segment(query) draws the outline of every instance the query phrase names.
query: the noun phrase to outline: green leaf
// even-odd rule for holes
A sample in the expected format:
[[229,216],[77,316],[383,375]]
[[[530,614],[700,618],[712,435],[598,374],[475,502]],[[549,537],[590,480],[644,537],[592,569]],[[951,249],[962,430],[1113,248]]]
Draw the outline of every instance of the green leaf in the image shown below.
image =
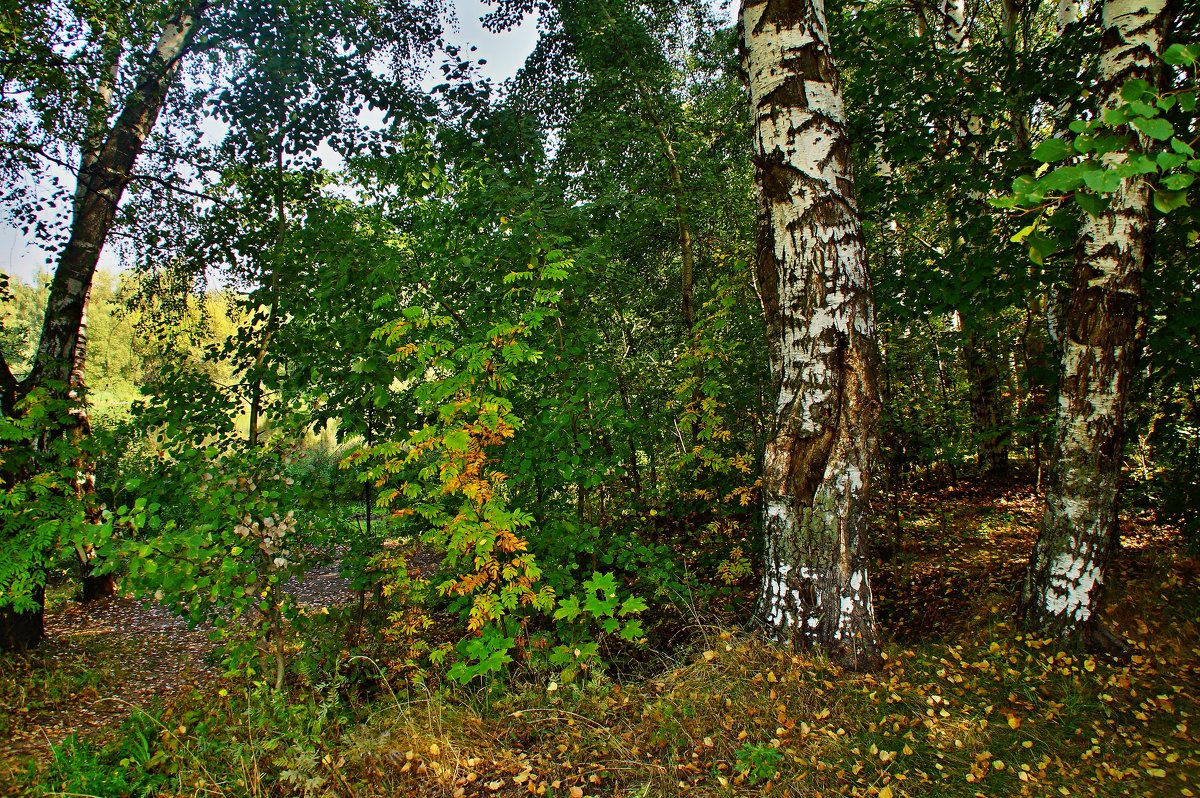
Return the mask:
[[1010,241],[1014,243],[1020,243],[1026,239],[1029,235],[1033,233],[1036,227],[1036,222],[1023,228],[1011,237]]
[[632,620],[626,623],[620,634],[621,638],[627,641],[632,642],[636,640],[644,635],[643,627],[639,620]]
[[622,604],[618,614],[622,616],[639,613],[645,611],[648,607],[647,603],[642,598],[635,596],[629,596]]
[[1127,82],[1120,90],[1120,97],[1127,102],[1132,102],[1140,99],[1147,93],[1151,92],[1151,86],[1147,81],[1140,79],[1135,79]]
[[1064,139],[1052,138],[1042,142],[1033,150],[1033,157],[1037,160],[1044,163],[1053,163],[1064,159],[1074,154],[1072,143]]
[[615,576],[610,573],[606,573],[594,572],[591,578],[584,583],[584,588],[589,592],[600,592],[607,596],[614,596],[616,592],[616,583]]
[[1046,192],[1055,192],[1068,193],[1077,189],[1083,183],[1083,174],[1077,165],[1057,168],[1039,180],[1040,185]]
[[1063,244],[1059,239],[1048,236],[1039,232],[1035,232],[1025,239],[1029,249],[1029,255],[1034,262],[1040,265],[1044,263],[1045,259],[1062,248]]
[[1173,191],[1181,191],[1191,186],[1196,178],[1191,174],[1181,173],[1168,176],[1163,182],[1163,186],[1167,189]]
[[1156,107],[1147,103],[1140,101],[1135,101],[1130,104],[1130,109],[1139,116],[1144,117],[1153,117],[1157,116],[1158,111]]
[[1177,153],[1189,156],[1194,154],[1194,148],[1186,142],[1178,138],[1172,138],[1170,143],[1173,150]]
[[1086,172],[1083,176],[1084,181],[1088,188],[1099,194],[1104,194],[1114,192],[1121,186],[1122,176],[1116,170],[1097,170]]
[[1175,43],[1168,47],[1162,56],[1162,60],[1166,63],[1173,66],[1189,66],[1195,63],[1200,57],[1200,44],[1193,44],[1187,45],[1180,43]]
[[578,598],[573,597],[569,597],[560,601],[558,609],[555,610],[553,617],[556,620],[563,620],[572,621],[579,616],[582,611]]
[[1108,199],[1089,192],[1079,191],[1074,196],[1075,202],[1086,212],[1094,217],[1099,215],[1107,206],[1109,201]]
[[1106,109],[1103,114],[1103,120],[1105,124],[1112,127],[1116,127],[1125,124],[1129,121],[1131,115],[1131,111],[1126,105],[1118,108]]
[[1130,124],[1135,128],[1147,136],[1158,141],[1165,141],[1173,137],[1174,131],[1170,122],[1164,119],[1157,118],[1151,119],[1139,119],[1132,120]]
[[470,436],[466,431],[459,429],[448,431],[444,438],[444,444],[446,448],[452,451],[464,451],[469,448],[471,440]]
[[1188,206],[1187,191],[1173,191],[1161,189],[1154,192],[1153,198],[1154,206],[1161,212],[1165,214],[1181,207]]
[[1117,167],[1116,171],[1124,177],[1146,174],[1157,174],[1159,170],[1157,163],[1145,154],[1139,152],[1129,153],[1128,159],[1125,163]]
[[1182,154],[1163,151],[1156,156],[1155,161],[1159,168],[1164,171],[1169,171],[1181,165],[1186,162],[1187,156]]

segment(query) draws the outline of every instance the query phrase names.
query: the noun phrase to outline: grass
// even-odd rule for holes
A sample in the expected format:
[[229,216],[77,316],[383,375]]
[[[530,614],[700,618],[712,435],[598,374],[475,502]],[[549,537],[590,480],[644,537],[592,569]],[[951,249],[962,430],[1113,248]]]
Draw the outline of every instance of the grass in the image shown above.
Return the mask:
[[[287,698],[267,697],[229,682],[183,697],[104,747],[75,743],[28,781],[36,795],[50,788],[86,794],[87,784],[125,785],[108,794],[442,796],[855,796],[1200,796],[1200,569],[1171,532],[1144,522],[1127,526],[1124,549],[1114,566],[1108,621],[1133,646],[1127,662],[1103,660],[1025,636],[1012,627],[1015,577],[1031,545],[1037,520],[1036,499],[1029,494],[945,491],[909,498],[897,553],[876,571],[882,626],[890,635],[884,669],[872,675],[847,674],[817,655],[788,652],[736,628],[693,625],[688,644],[659,653],[667,665],[649,675],[618,679],[602,673],[572,684],[529,675],[492,690],[408,687],[339,672],[295,686]],[[33,675],[34,670],[60,668],[49,659],[34,661],[21,679],[62,685],[42,692],[71,698],[84,656],[63,675]],[[358,661],[357,674],[374,672],[370,662]]]

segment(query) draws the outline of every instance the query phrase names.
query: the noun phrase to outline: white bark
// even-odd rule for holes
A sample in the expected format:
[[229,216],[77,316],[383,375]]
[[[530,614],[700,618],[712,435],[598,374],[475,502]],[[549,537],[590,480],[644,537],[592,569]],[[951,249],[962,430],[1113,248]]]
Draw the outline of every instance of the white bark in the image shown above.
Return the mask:
[[869,581],[862,552],[879,407],[875,378],[878,358],[865,254],[854,195],[839,78],[830,56],[822,0],[760,0],[742,5],[743,62],[749,78],[761,215],[757,273],[759,291],[768,323],[769,349],[776,393],[775,418],[765,457],[766,568],[760,603],[762,618],[775,636],[800,646],[822,645],[841,661],[856,667],[871,667],[878,657]]
[[[1036,629],[1059,637],[1090,634],[1102,593],[1107,565],[1117,543],[1117,495],[1124,437],[1124,410],[1135,368],[1140,325],[1141,275],[1147,265],[1150,230],[1150,188],[1141,175],[1125,179],[1103,213],[1082,219],[1062,341],[1063,354],[1055,446],[1042,530],[1029,567],[1024,598],[1025,621]],[[1167,24],[1167,0],[1107,0],[1103,10],[1106,46],[1099,61],[1098,112],[1121,106],[1120,89],[1129,79],[1153,80]],[[1130,147],[1141,150],[1146,142],[1129,130]],[[1109,155],[1110,166],[1126,160],[1126,153]]]

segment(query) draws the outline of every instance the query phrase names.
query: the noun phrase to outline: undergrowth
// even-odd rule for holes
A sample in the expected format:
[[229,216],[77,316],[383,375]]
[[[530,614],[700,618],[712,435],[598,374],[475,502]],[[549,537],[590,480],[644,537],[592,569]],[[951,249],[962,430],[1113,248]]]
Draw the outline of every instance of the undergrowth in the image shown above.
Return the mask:
[[[843,672],[819,656],[795,654],[729,625],[691,624],[686,641],[669,648],[651,645],[663,666],[634,676],[594,669],[569,682],[520,670],[506,682],[458,686],[430,670],[420,684],[366,656],[337,655],[350,615],[336,612],[313,621],[328,650],[278,694],[229,680],[178,697],[153,712],[135,714],[109,744],[70,738],[19,780],[28,794],[240,796],[713,796],[756,795],[807,796],[1188,796],[1200,793],[1200,695],[1200,589],[1197,562],[1186,557],[1172,532],[1146,524],[1130,524],[1115,570],[1108,621],[1132,645],[1126,661],[1108,661],[1024,636],[1012,627],[1014,562],[1033,535],[1033,497],[1010,492],[998,497],[974,495],[950,509],[946,495],[911,499],[901,519],[902,539],[878,571],[885,627],[896,630],[881,672],[860,676]],[[953,557],[933,556],[940,547],[955,547]]]

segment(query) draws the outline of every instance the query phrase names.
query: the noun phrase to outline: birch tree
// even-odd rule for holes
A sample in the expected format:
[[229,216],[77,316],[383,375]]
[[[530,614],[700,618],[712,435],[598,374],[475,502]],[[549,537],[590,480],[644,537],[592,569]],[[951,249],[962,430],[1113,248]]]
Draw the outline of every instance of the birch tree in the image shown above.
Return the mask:
[[[117,216],[131,185],[158,186],[171,195],[196,197],[195,178],[222,168],[200,157],[200,117],[209,114],[233,129],[232,118],[262,115],[263,97],[240,77],[255,70],[284,74],[293,93],[307,100],[286,105],[291,154],[309,154],[322,140],[340,135],[343,142],[360,147],[366,138],[356,117],[361,104],[369,103],[394,117],[418,109],[417,94],[408,89],[412,56],[428,52],[439,30],[440,3],[381,0],[372,3],[234,2],[210,4],[209,0],[182,0],[169,4],[133,5],[130,14],[114,12],[106,24],[86,15],[66,21],[42,13],[20,18],[38,43],[36,68],[0,71],[0,88],[11,94],[53,98],[24,110],[10,101],[0,105],[0,175],[10,177],[28,163],[49,162],[76,172],[76,188],[56,264],[38,345],[27,373],[20,375],[0,356],[0,413],[13,418],[23,399],[39,388],[67,401],[82,392],[83,322],[89,289],[101,255],[115,227],[129,222]],[[0,648],[30,646],[42,636],[40,586],[31,593],[0,592]],[[167,214],[137,242],[152,257],[163,257],[162,240],[187,241],[178,231],[178,217]],[[183,63],[191,63],[202,77],[185,96],[178,78]],[[39,198],[15,211],[7,201],[2,210],[12,218],[29,217],[28,207],[47,205]],[[154,134],[160,115],[173,122],[171,133],[185,132],[181,146],[172,134]],[[179,262],[199,262],[196,250],[176,251]],[[29,156],[15,166],[8,149]],[[0,480],[20,481],[27,476],[3,473]],[[28,167],[20,177],[38,173],[42,165]],[[61,424],[47,435],[60,436],[68,430]],[[74,66],[78,60],[95,67],[90,70]],[[390,75],[380,74],[379,66],[390,67]]]
[[[1105,209],[1084,215],[1076,244],[1064,329],[1059,398],[1049,486],[1041,532],[1029,565],[1023,597],[1023,617],[1028,626],[1052,637],[1079,639],[1090,646],[1108,647],[1120,644],[1096,621],[1108,565],[1119,540],[1117,500],[1128,393],[1137,360],[1140,328],[1141,277],[1149,258],[1151,187],[1144,174],[1124,176]],[[1100,114],[1123,107],[1122,89],[1129,81],[1142,80],[1153,85],[1170,18],[1169,0],[1106,0],[1102,10],[1103,35],[1096,95]],[[1107,167],[1116,169],[1147,148],[1149,138],[1129,127],[1129,147],[1104,155]]]
[[877,665],[879,656],[865,551],[869,491],[876,452],[880,402],[877,382],[878,360],[873,303],[855,194],[839,77],[830,52],[823,0],[746,0],[740,18],[744,67],[749,79],[760,218],[756,262],[756,282],[766,321],[775,401],[773,427],[766,446],[764,476],[766,559],[758,611],[771,635],[796,647],[820,646],[846,666],[865,670]]

